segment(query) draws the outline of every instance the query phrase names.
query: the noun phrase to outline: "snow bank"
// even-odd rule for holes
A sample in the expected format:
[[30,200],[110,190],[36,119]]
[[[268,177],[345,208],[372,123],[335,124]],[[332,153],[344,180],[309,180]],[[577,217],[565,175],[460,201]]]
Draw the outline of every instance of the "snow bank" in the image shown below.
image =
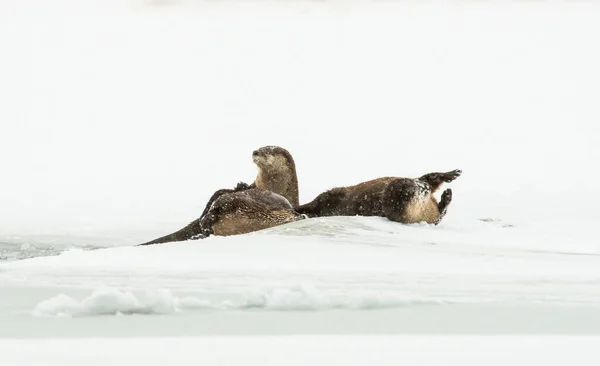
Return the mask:
[[184,297],[176,297],[168,290],[148,290],[142,295],[136,295],[131,292],[113,288],[101,288],[94,290],[92,294],[80,301],[63,293],[39,303],[33,311],[33,316],[79,317],[84,316],[151,314],[170,314],[187,311],[202,310],[238,310],[259,309],[279,311],[296,311],[342,309],[378,309],[391,308],[421,304],[442,304],[442,301],[433,301],[418,299],[391,293],[364,292],[360,293],[340,293],[334,294],[325,292],[310,284],[303,284],[288,287],[268,288],[262,288],[243,294],[241,301],[222,300],[216,301],[211,301],[190,296]]
[[[448,222],[439,227],[399,225],[382,218],[350,217],[333,217],[298,222],[258,233],[225,238],[215,237],[204,240],[143,247],[121,247],[86,251],[74,249],[55,256],[0,263],[0,282],[13,286],[58,286],[94,289],[107,287],[132,290],[134,294],[150,289],[168,289],[174,293],[200,294],[201,300],[229,299],[242,309],[254,308],[275,310],[356,309],[395,307],[422,301],[438,301],[553,302],[567,304],[600,304],[600,288],[594,285],[600,280],[600,248],[597,243],[582,243],[578,238],[592,237],[587,230],[580,235],[570,235],[557,229],[554,237],[518,222],[507,228],[497,222],[471,221],[459,225]],[[144,300],[136,296],[137,302],[125,299],[109,308],[108,313],[160,313],[148,297]],[[64,312],[74,315],[107,311],[70,306],[66,311],[60,309],[47,311],[51,316]],[[51,291],[27,304],[26,311],[31,311],[37,301],[60,292]],[[223,308],[222,303],[210,303],[212,307]],[[160,293],[149,298],[165,298]],[[180,303],[175,309],[186,310]]]
[[248,295],[245,303],[242,307],[249,308],[261,308],[269,310],[316,310],[339,309],[376,309],[391,308],[421,304],[441,304],[445,302],[441,301],[426,300],[390,293],[371,293],[367,292],[331,294],[325,293],[314,286],[309,284],[303,284],[286,288],[262,289]]
[[37,316],[57,316],[61,317],[128,314],[169,314],[186,310],[211,308],[210,303],[191,297],[178,298],[174,296],[167,290],[148,291],[145,297],[136,297],[133,293],[110,288],[102,288],[94,291],[91,295],[80,301],[62,294],[40,302],[32,313]]

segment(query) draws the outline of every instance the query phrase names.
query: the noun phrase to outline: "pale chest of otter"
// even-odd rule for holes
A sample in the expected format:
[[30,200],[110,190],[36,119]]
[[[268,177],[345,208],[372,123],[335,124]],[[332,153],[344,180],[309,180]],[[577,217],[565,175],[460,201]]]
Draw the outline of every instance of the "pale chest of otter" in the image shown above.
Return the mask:
[[211,234],[224,236],[242,234],[267,228],[298,220],[307,217],[296,212],[291,208],[298,206],[299,200],[299,191],[295,164],[291,155],[286,149],[276,146],[264,146],[253,152],[252,158],[258,169],[257,177],[251,185],[240,183],[233,189],[222,189],[215,192],[208,201],[201,216],[183,228],[171,234],[153,240],[140,245],[154,244],[203,238]]

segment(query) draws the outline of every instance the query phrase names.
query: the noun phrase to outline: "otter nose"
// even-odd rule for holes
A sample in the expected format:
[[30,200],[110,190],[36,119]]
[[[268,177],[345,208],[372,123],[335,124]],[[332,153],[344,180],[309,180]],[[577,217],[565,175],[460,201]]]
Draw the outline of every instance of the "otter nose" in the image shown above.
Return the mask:
[[258,156],[259,154],[258,150],[254,150],[256,151],[253,151],[252,155],[254,156]]

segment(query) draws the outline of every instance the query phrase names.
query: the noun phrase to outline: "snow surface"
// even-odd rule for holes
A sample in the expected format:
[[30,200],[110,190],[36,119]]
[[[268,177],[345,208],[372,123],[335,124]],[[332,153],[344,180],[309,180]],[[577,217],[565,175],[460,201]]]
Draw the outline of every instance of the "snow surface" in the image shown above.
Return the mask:
[[40,302],[32,313],[37,316],[57,316],[61,317],[103,315],[146,314],[169,314],[191,310],[244,309],[290,310],[363,309],[391,308],[419,304],[419,301],[406,299],[392,295],[383,296],[379,294],[361,294],[349,296],[328,296],[313,286],[305,285],[301,285],[288,288],[279,288],[258,290],[246,295],[244,300],[238,304],[234,304],[230,301],[222,301],[216,304],[190,296],[181,298],[173,296],[168,290],[156,291],[147,291],[146,296],[139,300],[133,293],[111,288],[103,288],[94,290],[92,294],[80,301],[63,294],[54,297]]
[[33,313],[39,316],[71,316],[94,315],[141,314],[167,314],[176,312],[188,308],[208,308],[210,304],[194,298],[180,298],[174,297],[167,291],[156,292],[148,295],[148,299],[141,301],[135,297],[132,293],[115,290],[116,289],[97,289],[89,296],[80,302],[70,297],[63,294],[41,302],[37,305]]
[[527,336],[482,338],[474,337],[423,337],[379,336],[292,336],[288,337],[229,337],[166,339],[99,339],[62,341],[52,340],[35,341],[10,340],[0,345],[0,350],[8,365],[26,364],[31,365],[48,365],[48,360],[55,360],[57,365],[163,365],[168,364],[187,365],[210,364],[233,365],[330,365],[334,364],[353,365],[390,365],[407,364],[446,365],[494,365],[521,364],[526,365],[539,364],[548,366],[569,364],[586,365],[596,365],[600,359],[598,352],[591,352],[598,344],[596,338],[582,337],[550,337],[532,338]]
[[[143,247],[108,248],[89,251],[74,249],[55,256],[0,263],[0,281],[10,286],[44,286],[84,288],[96,290],[82,299],[57,294],[30,307],[35,315],[97,315],[127,313],[175,313],[183,308],[194,310],[195,306],[185,306],[186,301],[198,304],[200,309],[236,310],[254,308],[273,310],[317,310],[391,308],[422,304],[468,304],[503,303],[516,304],[597,305],[600,301],[600,271],[598,267],[600,248],[589,244],[571,249],[564,242],[569,238],[556,236],[553,242],[545,240],[540,243],[535,229],[502,226],[480,221],[470,222],[470,228],[421,224],[399,225],[382,218],[334,217],[305,220],[246,235],[225,238],[213,237],[204,240]],[[193,294],[187,300],[181,299],[178,293]],[[131,290],[146,291],[142,299]],[[482,243],[487,236],[494,239]]]
[[[417,359],[427,364],[598,364],[596,344],[600,330],[600,242],[597,235],[600,199],[596,193],[600,152],[600,92],[599,7],[591,3],[528,3],[258,2],[107,0],[7,0],[0,2],[0,246],[0,352],[4,364],[314,364],[394,364]],[[213,191],[255,178],[250,151],[273,143],[289,149],[297,163],[302,203],[331,187],[353,184],[380,176],[418,176],[428,172],[462,169],[464,174],[450,185],[455,197],[441,225],[398,225],[381,218],[358,217],[310,219],[242,236],[146,247],[131,246],[179,229],[198,216]],[[571,338],[539,337],[527,340],[514,334],[571,334]],[[512,337],[460,338],[459,334],[508,334]],[[420,337],[415,334],[449,334],[455,337]]]

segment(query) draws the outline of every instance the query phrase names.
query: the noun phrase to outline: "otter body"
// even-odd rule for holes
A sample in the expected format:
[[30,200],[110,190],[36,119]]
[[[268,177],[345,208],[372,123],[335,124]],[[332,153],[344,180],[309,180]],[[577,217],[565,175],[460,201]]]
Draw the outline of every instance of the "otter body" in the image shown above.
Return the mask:
[[265,146],[253,152],[252,158],[258,169],[257,177],[251,185],[240,183],[233,189],[222,189],[215,192],[209,200],[201,216],[179,231],[142,244],[145,245],[204,238],[212,234],[223,236],[242,234],[267,228],[298,220],[307,217],[294,212],[292,208],[298,206],[299,200],[298,182],[294,160],[287,150],[277,146]]
[[205,236],[211,235],[225,236],[243,234],[303,219],[305,215],[298,214],[286,198],[276,193],[266,190],[253,188],[245,191],[223,195],[216,200],[209,211],[200,221],[200,225],[203,229]]
[[397,222],[406,223],[426,222],[432,224],[438,224],[445,215],[452,198],[452,193],[449,188],[443,193],[439,204],[433,194],[439,189],[443,182],[451,182],[461,174],[460,169],[444,173],[430,173],[418,178],[384,177],[368,181],[352,186],[334,188],[319,195],[311,202],[297,207],[296,211],[310,217],[331,216],[381,216]]
[[295,163],[292,156],[286,149],[276,146],[265,146],[253,152],[253,161],[256,165],[258,169],[258,173],[254,182],[249,188],[257,188],[271,191],[285,197],[293,207],[299,206],[299,189]]

